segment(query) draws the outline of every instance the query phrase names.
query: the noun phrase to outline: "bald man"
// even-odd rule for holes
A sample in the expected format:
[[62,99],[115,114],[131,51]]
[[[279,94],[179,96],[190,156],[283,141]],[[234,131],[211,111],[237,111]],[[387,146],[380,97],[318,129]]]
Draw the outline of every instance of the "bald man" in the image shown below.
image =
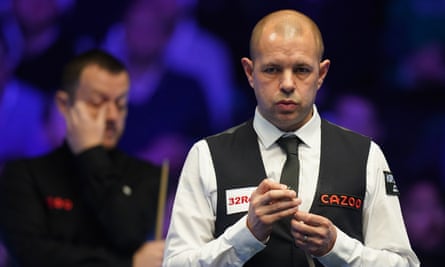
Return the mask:
[[[330,61],[322,58],[324,48],[321,34],[316,24],[305,15],[293,10],[280,10],[265,16],[253,29],[250,45],[250,58],[242,58],[241,62],[248,81],[255,94],[257,102],[254,118],[224,132],[198,141],[190,150],[181,175],[173,210],[172,218],[166,242],[163,266],[386,266],[419,266],[418,260],[411,248],[406,232],[399,204],[397,187],[382,151],[370,138],[337,126],[321,118],[315,104],[316,96],[328,72]],[[290,136],[301,142],[293,153],[298,155],[299,169],[294,165],[295,174],[288,184],[280,178],[287,156],[277,141]]]

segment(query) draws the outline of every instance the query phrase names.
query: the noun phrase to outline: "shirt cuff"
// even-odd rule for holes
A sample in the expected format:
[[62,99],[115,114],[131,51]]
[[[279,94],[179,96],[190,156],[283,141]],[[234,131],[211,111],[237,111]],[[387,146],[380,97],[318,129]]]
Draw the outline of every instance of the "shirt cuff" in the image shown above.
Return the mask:
[[336,266],[344,266],[348,261],[354,254],[354,249],[359,241],[356,240],[350,237],[340,230],[341,229],[336,228],[337,232],[337,237],[334,245],[332,249],[328,253],[323,256],[317,258],[321,263],[325,265]]
[[232,227],[227,229],[226,235],[228,239],[233,247],[238,257],[243,263],[249,260],[253,256],[260,251],[264,249],[266,245],[257,239],[251,232],[248,228],[246,223],[247,215],[238,220]]

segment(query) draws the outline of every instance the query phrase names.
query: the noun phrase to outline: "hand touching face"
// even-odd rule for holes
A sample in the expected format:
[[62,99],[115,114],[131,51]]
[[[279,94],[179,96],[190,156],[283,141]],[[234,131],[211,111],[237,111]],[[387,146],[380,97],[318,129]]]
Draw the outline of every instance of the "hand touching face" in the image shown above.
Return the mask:
[[107,149],[115,147],[124,129],[126,115],[127,113],[127,96],[129,84],[128,74],[126,72],[116,73],[111,73],[103,69],[96,65],[90,65],[83,70],[75,96],[75,100],[71,100],[66,92],[60,90],[57,94],[57,101],[59,108],[65,119],[67,128],[67,140],[74,153],[79,153],[84,150],[97,145],[102,145]]

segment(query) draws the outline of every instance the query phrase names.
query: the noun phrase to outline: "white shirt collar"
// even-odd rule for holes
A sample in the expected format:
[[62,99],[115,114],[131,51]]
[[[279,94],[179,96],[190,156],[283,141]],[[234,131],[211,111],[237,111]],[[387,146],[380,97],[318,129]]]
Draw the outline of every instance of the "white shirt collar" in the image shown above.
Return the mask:
[[[259,140],[264,146],[267,149],[276,142],[276,140],[284,134],[289,134],[289,132],[284,132],[279,129],[263,117],[258,110],[258,108],[256,108],[254,117],[253,126],[258,136]],[[313,107],[313,115],[311,119],[304,125],[292,133],[297,136],[303,141],[306,146],[313,147],[319,141],[320,131],[321,119],[315,104]]]

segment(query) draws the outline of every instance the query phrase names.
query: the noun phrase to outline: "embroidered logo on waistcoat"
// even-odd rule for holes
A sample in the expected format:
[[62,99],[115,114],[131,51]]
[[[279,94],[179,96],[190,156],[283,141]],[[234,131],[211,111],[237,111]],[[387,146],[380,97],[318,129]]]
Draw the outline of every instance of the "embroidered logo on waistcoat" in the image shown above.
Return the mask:
[[73,209],[73,202],[71,199],[54,196],[47,196],[46,199],[46,204],[49,209],[61,210],[70,211]]
[[347,195],[341,194],[321,194],[320,198],[320,202],[322,205],[329,206],[335,206],[349,208],[356,209],[360,209],[362,205],[363,201],[361,198],[354,196]]

